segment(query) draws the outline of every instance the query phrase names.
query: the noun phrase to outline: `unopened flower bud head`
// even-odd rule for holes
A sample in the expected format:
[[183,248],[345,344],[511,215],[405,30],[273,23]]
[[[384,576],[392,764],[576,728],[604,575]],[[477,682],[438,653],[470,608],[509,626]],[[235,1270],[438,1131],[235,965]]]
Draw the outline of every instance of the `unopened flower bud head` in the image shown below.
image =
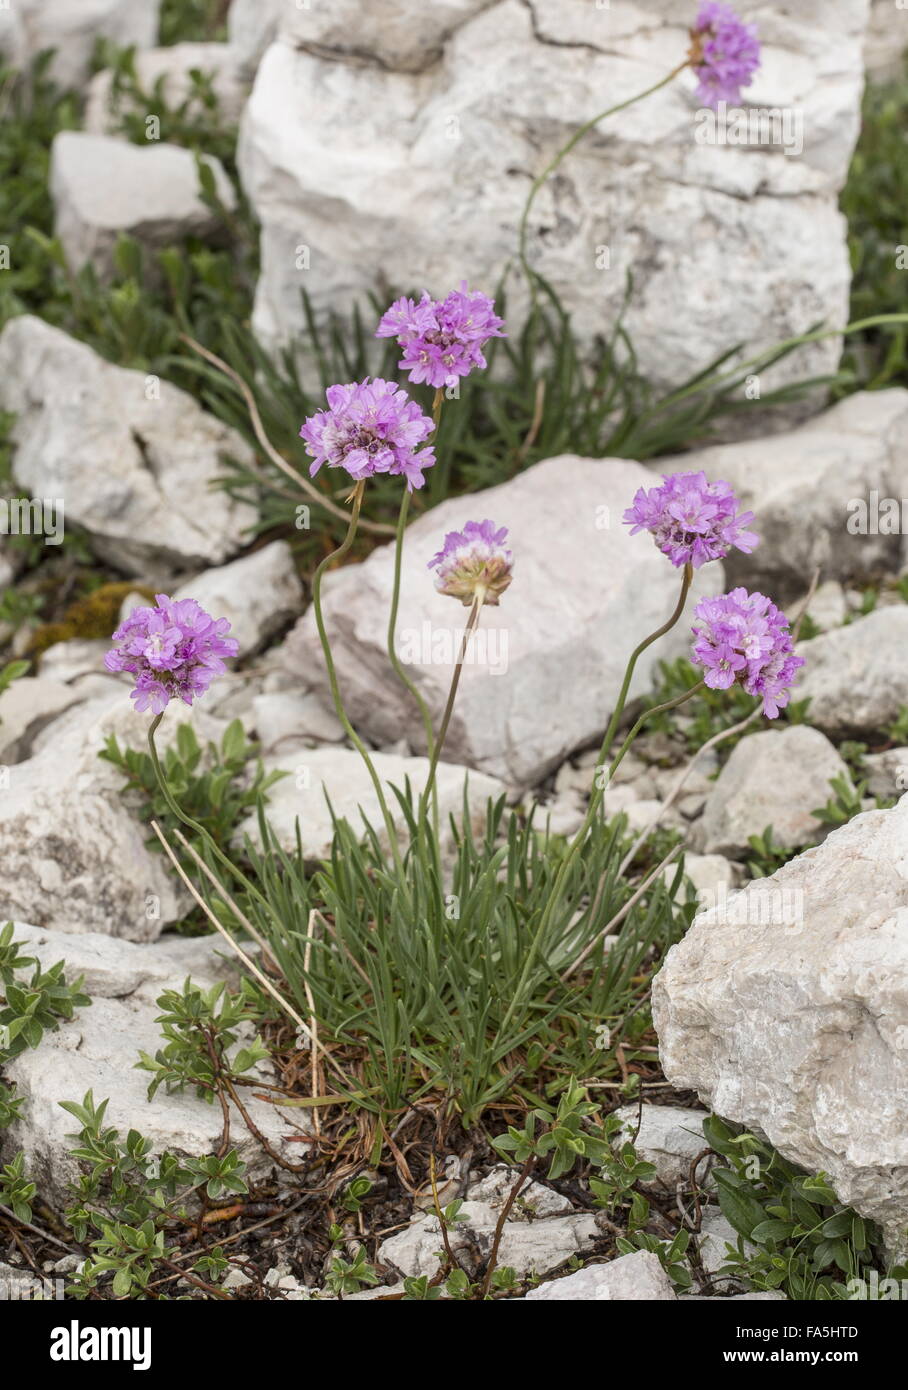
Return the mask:
[[478,596],[486,604],[497,607],[501,595],[511,583],[513,560],[511,552],[504,544],[509,530],[504,527],[497,529],[492,521],[487,519],[479,523],[472,521],[466,523],[463,531],[446,533],[442,548],[428,564],[437,570],[435,586],[439,592],[459,599],[466,606],[470,606]]

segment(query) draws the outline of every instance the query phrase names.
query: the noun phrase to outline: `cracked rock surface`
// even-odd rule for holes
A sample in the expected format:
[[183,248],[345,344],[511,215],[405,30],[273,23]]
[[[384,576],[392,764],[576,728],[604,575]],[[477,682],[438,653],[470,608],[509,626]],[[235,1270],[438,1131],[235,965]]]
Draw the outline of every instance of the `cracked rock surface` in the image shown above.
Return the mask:
[[[518,222],[531,183],[574,131],[595,113],[647,89],[680,61],[688,49],[687,18],[672,0],[652,0],[646,7],[619,0],[602,9],[580,0],[449,0],[436,6],[405,0],[373,13],[348,1],[304,10],[278,7],[249,25],[250,52],[270,39],[241,125],[240,173],[261,225],[262,268],[253,323],[258,336],[272,347],[296,340],[304,326],[299,291],[306,288],[318,313],[347,310],[383,277],[390,287],[445,293],[465,276],[490,293],[516,255]],[[791,111],[792,128],[756,145],[718,143],[697,109],[691,73],[608,120],[587,135],[539,194],[531,214],[531,262],[560,294],[580,341],[588,346],[619,314],[630,268],[635,290],[624,319],[645,376],[663,387],[678,385],[733,345],[744,341],[752,353],[822,321],[839,324],[847,317],[849,270],[845,226],[836,204],[857,134],[862,83],[861,44],[868,0],[842,0],[833,7],[811,0],[796,7],[743,0],[738,10],[759,22],[764,65],[746,95],[748,106]],[[801,350],[765,374],[773,384],[831,369],[840,350],[831,338]],[[508,327],[518,329],[527,301],[517,274],[508,281]]]
[[62,499],[67,521],[83,526],[97,555],[129,574],[142,575],[155,563],[184,567],[220,564],[241,548],[245,529],[255,521],[254,509],[209,486],[222,470],[221,455],[248,462],[251,452],[237,433],[206,412],[186,393],[166,381],[108,363],[88,347],[34,316],[25,315],[11,319],[0,336],[0,408],[17,414],[13,432],[16,482],[34,497]]

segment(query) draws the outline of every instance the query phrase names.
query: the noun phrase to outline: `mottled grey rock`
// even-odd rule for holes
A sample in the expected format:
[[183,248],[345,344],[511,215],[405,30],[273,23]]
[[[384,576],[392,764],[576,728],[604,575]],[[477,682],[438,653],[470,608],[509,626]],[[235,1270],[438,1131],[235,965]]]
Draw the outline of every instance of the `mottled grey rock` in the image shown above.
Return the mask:
[[811,698],[807,718],[819,728],[834,735],[878,734],[897,718],[902,707],[908,704],[908,605],[878,609],[844,627],[798,644],[798,651],[805,661],[796,690],[795,699]]
[[693,1089],[713,1112],[762,1133],[783,1156],[811,1173],[826,1171],[842,1202],[880,1224],[894,1253],[905,1254],[908,1201],[908,798],[904,797],[894,809],[865,812],[766,879],[756,880],[733,899],[734,912],[718,907],[697,917],[683,941],[672,947],[653,985],[653,1013],[665,1075],[676,1088]]
[[11,318],[0,335],[0,409],[15,412],[13,468],[18,485],[34,497],[63,499],[66,519],[84,528],[97,555],[130,574],[144,575],[150,565],[220,564],[240,548],[245,530],[254,523],[255,510],[212,488],[226,457],[248,464],[252,453],[237,433],[201,409],[191,396],[159,378],[111,365],[86,346],[32,315]]
[[[516,257],[518,221],[532,181],[580,126],[609,105],[639,94],[685,58],[692,16],[669,0],[594,6],[588,0],[402,1],[377,9],[337,0],[330,5],[285,6],[275,40],[264,54],[243,119],[239,155],[243,182],[262,226],[262,271],[256,298],[255,330],[264,343],[298,345],[305,331],[300,290],[307,290],[319,317],[363,299],[381,274],[391,286],[445,293],[465,276],[490,293]],[[539,194],[529,223],[531,261],[560,294],[581,344],[590,345],[619,317],[629,270],[636,284],[624,317],[643,373],[661,386],[677,385],[742,340],[755,352],[818,322],[845,323],[850,275],[845,226],[836,204],[858,130],[862,75],[860,49],[867,0],[786,5],[743,0],[738,9],[758,20],[765,46],[761,70],[746,94],[746,105],[797,113],[803,135],[759,146],[717,142],[698,110],[689,73],[589,132]],[[832,338],[797,352],[766,374],[763,388],[835,367],[840,345]],[[272,14],[248,2],[242,6],[252,54],[275,32]],[[522,277],[513,272],[507,284],[509,329],[518,331],[528,302]]]
[[[55,137],[51,151],[50,188],[55,210],[55,232],[73,271],[91,263],[102,280],[114,274],[114,251],[118,238],[126,233],[152,252],[190,236],[204,239],[223,235],[222,219],[202,198],[195,154],[189,149],[155,140],[142,147],[121,138],[64,130]],[[236,206],[236,194],[218,159],[201,156],[212,172],[219,201],[229,210]]]
[[657,1256],[649,1252],[639,1251],[618,1258],[604,1264],[593,1264],[563,1278],[547,1282],[527,1293],[526,1301],[674,1301],[677,1295]]
[[106,38],[120,47],[149,47],[157,38],[160,0],[68,0],[62,5],[48,5],[45,0],[13,0],[0,9],[0,51],[8,54],[14,65],[25,67],[44,49],[54,49],[50,72],[58,86],[78,89],[89,75],[97,38]]
[[[646,535],[630,536],[620,517],[639,486],[651,484],[652,474],[638,464],[619,459],[591,460],[568,455],[543,461],[507,482],[467,499],[450,499],[420,517],[406,532],[397,638],[399,654],[438,722],[447,697],[467,610],[434,589],[427,565],[446,533],[481,513],[508,525],[515,555],[514,579],[499,607],[485,609],[465,663],[444,756],[521,785],[536,783],[571,751],[602,738],[630,653],[643,636],[662,625],[677,603],[679,576]],[[425,747],[419,712],[391,668],[385,647],[388,608],[393,578],[393,546],[376,549],[365,562],[327,574],[324,585],[325,619],[346,707],[355,726],[378,744],[406,737],[414,751]],[[287,669],[302,684],[311,683],[323,696],[328,682],[311,609],[287,638],[282,651]],[[631,689],[632,698],[649,690],[658,660],[671,659],[689,650],[689,628],[683,620],[639,659]],[[697,572],[690,610],[699,595],[719,592],[724,578],[718,561]]]
[[829,780],[839,775],[850,779],[848,768],[828,739],[809,725],[792,725],[780,731],[768,730],[749,735],[738,743],[718,778],[706,804],[702,824],[703,847],[707,853],[735,854],[747,850],[749,836],[762,833],[771,824],[775,843],[786,849],[814,842],[823,827],[811,812],[825,805],[831,794]]

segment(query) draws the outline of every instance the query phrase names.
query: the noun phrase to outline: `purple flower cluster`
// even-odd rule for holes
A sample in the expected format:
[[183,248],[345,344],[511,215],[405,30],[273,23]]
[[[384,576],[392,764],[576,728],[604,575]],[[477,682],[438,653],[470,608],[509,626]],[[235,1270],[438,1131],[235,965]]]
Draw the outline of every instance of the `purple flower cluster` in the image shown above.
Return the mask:
[[759,542],[759,537],[745,528],[754,520],[751,512],[738,513],[739,503],[730,486],[723,481],[709,482],[703,471],[663,475],[663,485],[648,490],[642,488],[637,491],[632,507],[626,510],[623,519],[632,528],[631,535],[645,529],[652,534],[659,549],[679,568],[686,564],[698,568],[708,561],[725,557],[733,547],[749,554]]
[[741,100],[741,89],[749,85],[760,64],[760,46],[754,25],[745,24],[730,6],[717,0],[705,0],[700,9],[692,35],[691,63],[698,78],[697,99],[702,105],[716,108],[721,100],[736,106]]
[[794,653],[787,618],[765,595],[739,587],[717,598],[705,598],[697,605],[694,616],[701,621],[691,629],[696,640],[691,651],[694,662],[704,669],[706,685],[714,689],[727,689],[737,681],[749,695],[763,698],[763,714],[772,719],[788,704],[793,677],[805,661]]
[[441,550],[431,560],[428,567],[438,569],[435,586],[440,593],[458,598],[465,605],[471,605],[478,592],[482,593],[484,602],[497,607],[501,595],[510,584],[513,561],[511,551],[503,544],[509,531],[504,527],[497,529],[491,520],[479,522],[468,521],[461,532],[446,533]]
[[225,670],[224,659],[235,657],[238,651],[237,640],[225,636],[231,625],[226,618],[214,619],[193,599],[174,600],[163,594],[157,594],[155,606],[135,609],[114,632],[112,640],[121,644],[105,654],[105,665],[110,672],[129,672],[135,676],[135,686],[131,693],[137,711],[151,710],[155,715],[162,713],[171,698],[179,697],[188,705],[205,693],[214,677]]
[[376,337],[395,337],[403,351],[400,367],[409,372],[409,380],[415,384],[426,382],[437,389],[456,384],[457,378],[467,376],[474,367],[486,368],[483,347],[491,337],[503,336],[503,320],[495,314],[493,300],[481,292],[470,292],[464,280],[459,290],[453,291],[443,300],[435,301],[424,291],[419,303],[404,297],[393,303],[381,319]]
[[342,467],[357,481],[379,473],[405,475],[410,491],[424,484],[423,470],[436,463],[433,447],[418,448],[434,431],[434,423],[407,394],[393,383],[378,378],[363,382],[329,387],[326,394],[329,408],[306,419],[300,431],[313,462],[309,473],[313,477],[325,463],[330,467]]

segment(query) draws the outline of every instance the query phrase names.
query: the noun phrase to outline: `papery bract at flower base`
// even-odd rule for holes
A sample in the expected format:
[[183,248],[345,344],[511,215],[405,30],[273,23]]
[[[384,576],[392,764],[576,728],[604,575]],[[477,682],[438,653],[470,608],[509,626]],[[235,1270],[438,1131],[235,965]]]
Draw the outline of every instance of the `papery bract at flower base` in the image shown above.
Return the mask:
[[331,386],[326,393],[329,409],[317,413],[306,420],[299,432],[313,461],[309,476],[314,476],[325,463],[330,467],[342,467],[357,481],[381,473],[406,476],[409,491],[424,484],[423,470],[436,463],[432,446],[418,448],[434,431],[434,423],[406,393],[393,383],[379,378],[365,378],[364,382]]
[[480,291],[470,292],[465,281],[459,290],[451,292],[443,301],[435,301],[425,290],[418,304],[406,297],[397,300],[382,316],[376,337],[395,337],[404,354],[398,366],[409,372],[409,380],[415,384],[427,383],[437,389],[455,385],[458,378],[468,375],[474,367],[485,368],[487,364],[482,349],[491,337],[503,335],[503,320],[495,314],[493,300]]
[[224,659],[236,657],[239,642],[226,636],[231,626],[226,618],[213,619],[194,599],[173,600],[164,594],[157,594],[155,607],[136,608],[113,633],[112,640],[119,645],[105,655],[105,665],[110,672],[130,672],[136,679],[131,695],[137,710],[143,712],[149,709],[156,715],[162,713],[171,698],[179,697],[188,705],[205,693],[214,677],[225,671]]
[[747,693],[763,699],[763,714],[773,719],[790,700],[790,688],[796,673],[805,661],[794,653],[787,618],[767,596],[740,587],[720,596],[701,600],[695,610],[693,662],[704,670],[706,685],[714,689],[727,689],[737,681]]
[[491,520],[466,522],[463,532],[447,532],[442,548],[429,563],[428,568],[437,568],[435,587],[439,592],[458,598],[465,605],[471,605],[478,592],[482,593],[484,602],[497,607],[501,595],[511,582],[513,560],[511,552],[504,544],[509,530],[504,527],[497,529]]
[[745,24],[730,6],[717,0],[704,0],[692,31],[692,66],[698,77],[697,99],[704,105],[715,108],[721,100],[736,106],[741,100],[741,89],[749,85],[760,64],[760,46],[754,25]]
[[652,534],[659,549],[678,567],[689,564],[696,569],[711,560],[724,558],[733,547],[749,554],[759,542],[759,537],[745,528],[754,520],[752,512],[738,513],[739,503],[730,486],[723,481],[709,483],[703,471],[663,475],[663,485],[650,489],[638,489],[631,508],[625,511],[623,521],[632,527],[631,535],[645,529]]

